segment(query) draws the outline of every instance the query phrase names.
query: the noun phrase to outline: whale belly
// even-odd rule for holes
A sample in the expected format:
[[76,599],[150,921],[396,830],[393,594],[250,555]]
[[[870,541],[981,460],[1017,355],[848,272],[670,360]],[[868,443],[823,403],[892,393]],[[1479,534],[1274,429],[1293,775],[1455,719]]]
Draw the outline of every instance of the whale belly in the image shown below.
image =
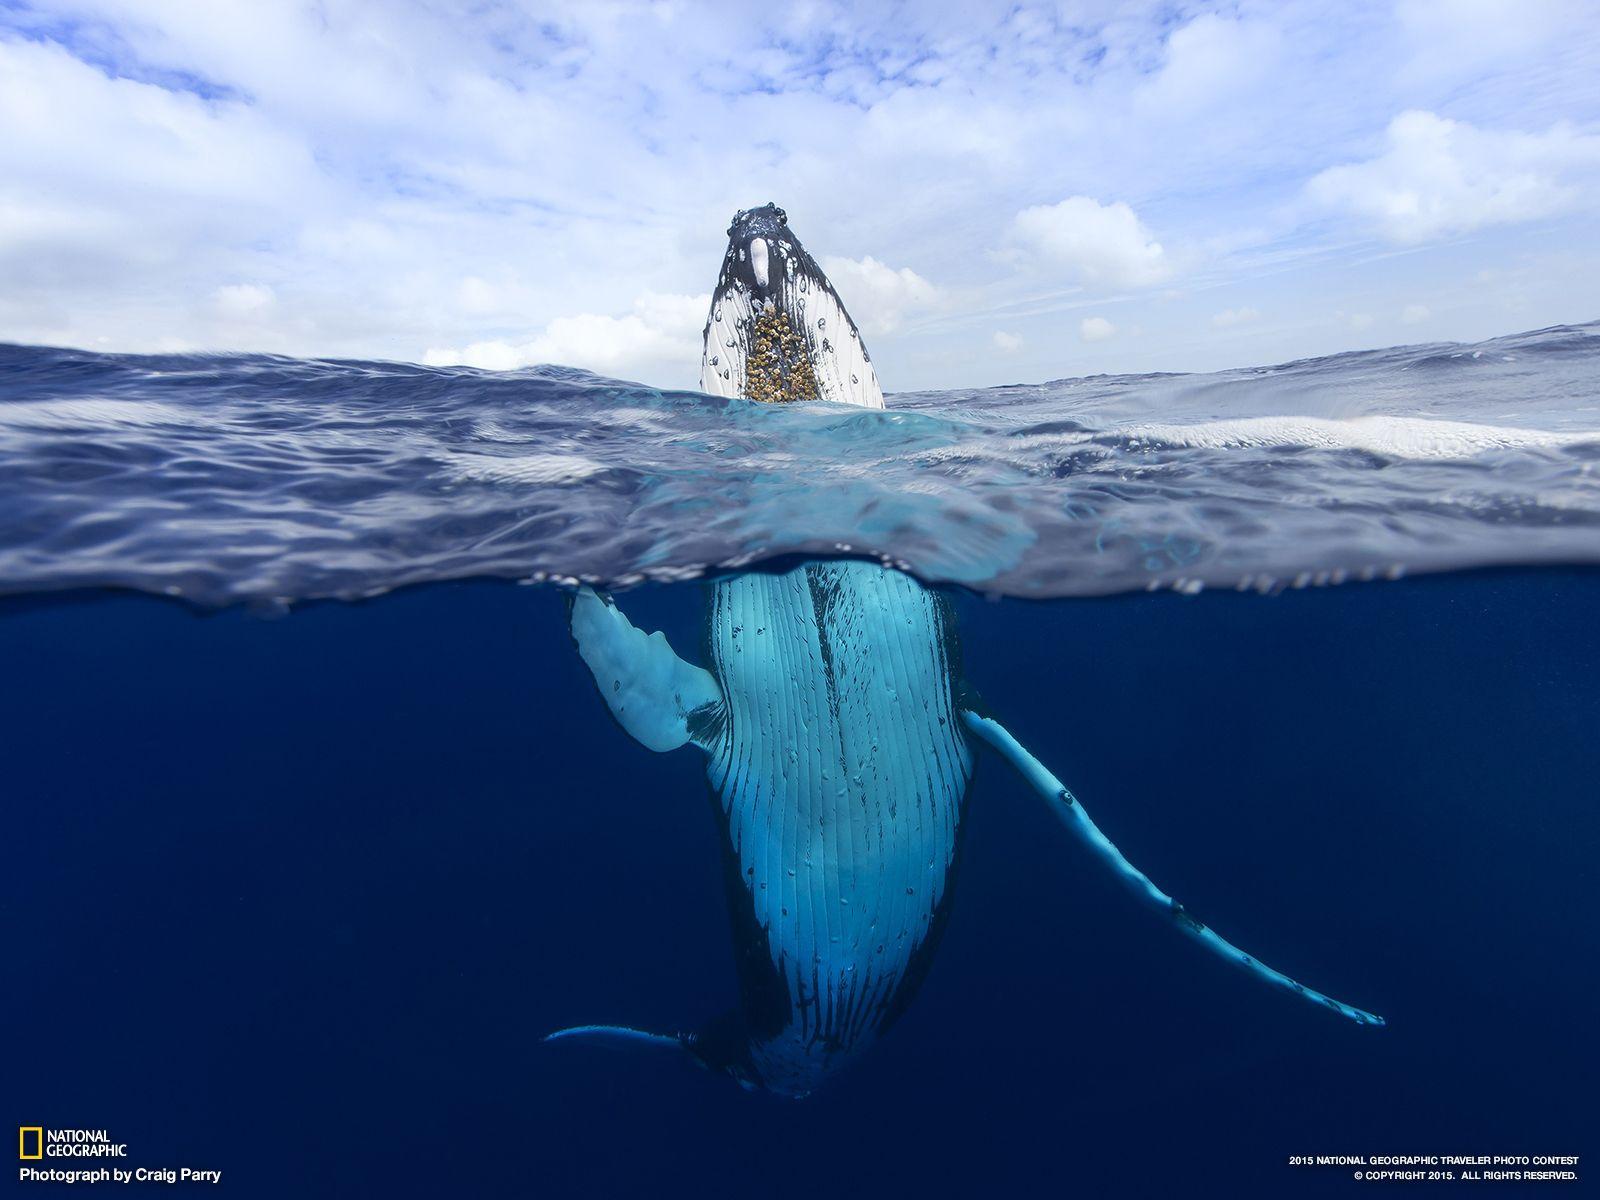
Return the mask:
[[903,987],[916,981],[919,952],[933,932],[954,858],[972,756],[956,711],[954,629],[944,600],[904,575],[866,563],[813,563],[783,575],[748,574],[717,583],[709,616],[708,647],[727,700],[726,721],[708,765],[725,823],[735,905],[742,908],[740,960],[754,1064],[768,1087],[799,1091],[871,1039],[895,1011]]

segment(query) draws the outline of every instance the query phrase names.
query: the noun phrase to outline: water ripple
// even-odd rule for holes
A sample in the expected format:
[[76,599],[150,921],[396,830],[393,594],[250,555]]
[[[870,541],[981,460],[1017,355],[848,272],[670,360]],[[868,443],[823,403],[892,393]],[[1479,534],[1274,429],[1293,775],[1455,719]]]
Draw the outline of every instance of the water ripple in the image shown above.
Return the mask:
[[782,408],[621,383],[563,367],[500,374],[394,364],[233,355],[137,357],[0,345],[0,592],[120,585],[214,605],[371,596],[405,584],[474,576],[628,583],[689,578],[807,555],[853,554],[998,594],[1049,598],[1151,588],[1271,588],[1494,564],[1600,562],[1600,324],[1544,330],[1471,346],[1411,347],[1204,375],[1104,376],[990,390],[899,394],[885,413],[819,406]]

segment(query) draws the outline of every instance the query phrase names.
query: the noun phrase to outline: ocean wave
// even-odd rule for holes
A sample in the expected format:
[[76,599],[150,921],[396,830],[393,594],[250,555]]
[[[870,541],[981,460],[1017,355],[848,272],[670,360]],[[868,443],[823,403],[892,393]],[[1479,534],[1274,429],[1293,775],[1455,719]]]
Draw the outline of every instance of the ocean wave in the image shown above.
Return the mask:
[[184,597],[203,606],[371,596],[407,584],[474,576],[626,585],[751,569],[813,555],[854,555],[995,594],[1041,597],[1216,586],[1263,589],[1499,564],[1600,560],[1600,325],[1548,329],[1473,346],[1408,347],[1203,375],[1102,376],[1032,385],[890,396],[889,410],[768,406],[613,381],[565,367],[508,372],[256,356],[125,356],[0,346],[0,590],[13,592],[110,585]]

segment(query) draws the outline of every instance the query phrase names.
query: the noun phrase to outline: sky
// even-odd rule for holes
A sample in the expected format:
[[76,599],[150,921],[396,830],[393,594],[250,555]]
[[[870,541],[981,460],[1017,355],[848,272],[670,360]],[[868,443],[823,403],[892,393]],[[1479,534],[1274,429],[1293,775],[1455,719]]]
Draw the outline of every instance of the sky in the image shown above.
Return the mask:
[[1464,340],[1600,317],[1600,12],[1590,0],[993,4],[496,2],[489,0],[0,0],[0,340],[116,351],[238,350],[512,368],[549,361],[665,387],[694,387],[708,301],[734,211],[774,200],[831,277],[867,340],[886,390],[994,385],[1105,372],[1211,370],[1401,343]]

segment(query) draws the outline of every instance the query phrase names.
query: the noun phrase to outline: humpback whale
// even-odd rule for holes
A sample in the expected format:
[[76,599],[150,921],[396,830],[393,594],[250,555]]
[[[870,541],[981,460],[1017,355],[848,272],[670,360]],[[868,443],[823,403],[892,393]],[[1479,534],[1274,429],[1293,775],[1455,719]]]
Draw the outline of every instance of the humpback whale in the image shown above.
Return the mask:
[[[944,596],[903,573],[862,561],[824,561],[777,573],[738,574],[712,583],[704,628],[705,667],[680,658],[661,633],[636,629],[610,597],[583,586],[570,597],[570,633],[612,715],[627,733],[654,752],[694,745],[704,753],[719,822],[741,997],[736,1009],[696,1030],[664,1034],[616,1025],[583,1025],[557,1031],[546,1039],[606,1039],[677,1049],[748,1087],[801,1098],[852,1060],[895,1022],[928,968],[948,906],[975,751],[985,745],[1014,767],[1084,848],[1177,930],[1261,980],[1363,1025],[1383,1025],[1383,1019],[1311,989],[1253,958],[1213,931],[1131,864],[1102,833],[1073,793],[1011,735],[964,679],[952,610]],[[885,402],[866,348],[832,284],[790,230],[784,211],[771,204],[735,215],[705,330],[701,386],[708,393],[772,403],[819,402],[881,408]]]

